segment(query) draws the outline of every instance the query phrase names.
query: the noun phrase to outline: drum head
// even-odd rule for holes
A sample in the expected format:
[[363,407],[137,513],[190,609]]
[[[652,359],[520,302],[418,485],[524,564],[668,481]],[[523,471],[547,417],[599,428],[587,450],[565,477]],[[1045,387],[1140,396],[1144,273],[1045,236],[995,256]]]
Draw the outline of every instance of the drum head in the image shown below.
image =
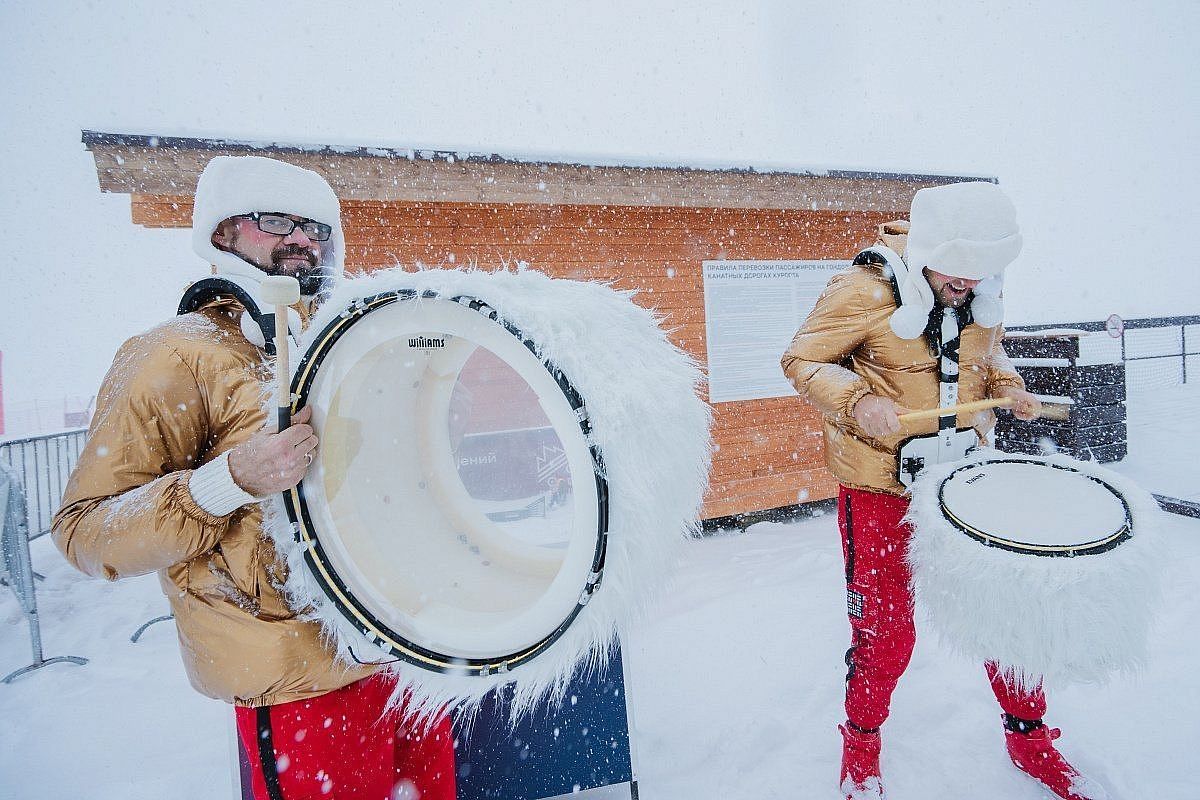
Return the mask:
[[1131,517],[1128,504],[1114,488],[1102,480],[1067,466],[1022,459],[997,459],[978,462],[956,469],[941,484],[939,498],[944,516],[961,531],[985,544],[1032,555],[1053,556],[1071,556],[1098,553],[1112,549],[1130,537]]
[[603,562],[606,520],[606,488],[595,452],[589,447],[586,410],[566,378],[546,366],[519,332],[498,322],[489,307],[466,298],[448,299],[395,292],[358,302],[319,334],[298,368],[293,384],[294,408],[309,405],[320,442],[315,462],[299,486],[284,496],[312,573],[334,605],[363,633],[396,656],[429,670],[483,673],[517,666],[550,646],[580,611],[598,582]]

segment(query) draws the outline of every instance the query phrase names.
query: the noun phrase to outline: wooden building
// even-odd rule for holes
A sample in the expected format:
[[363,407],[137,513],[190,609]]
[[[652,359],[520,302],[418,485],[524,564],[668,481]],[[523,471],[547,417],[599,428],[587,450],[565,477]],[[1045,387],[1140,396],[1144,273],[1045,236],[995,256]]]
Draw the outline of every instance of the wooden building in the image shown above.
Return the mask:
[[[147,227],[189,228],[195,183],[206,162],[217,154],[261,154],[290,162],[324,174],[341,199],[349,270],[398,265],[503,267],[521,262],[556,277],[611,281],[616,287],[640,290],[635,301],[663,313],[673,340],[704,364],[707,358],[702,263],[707,260],[847,259],[872,242],[879,223],[906,216],[916,189],[977,177],[849,171],[768,171],[531,160],[470,153],[364,148],[294,146],[256,142],[178,138],[83,131],[83,142],[94,158],[101,190],[131,195],[133,223]],[[817,412],[795,396],[714,404],[716,452],[703,516],[715,518],[773,509],[835,496],[837,484],[822,466],[822,439]]]

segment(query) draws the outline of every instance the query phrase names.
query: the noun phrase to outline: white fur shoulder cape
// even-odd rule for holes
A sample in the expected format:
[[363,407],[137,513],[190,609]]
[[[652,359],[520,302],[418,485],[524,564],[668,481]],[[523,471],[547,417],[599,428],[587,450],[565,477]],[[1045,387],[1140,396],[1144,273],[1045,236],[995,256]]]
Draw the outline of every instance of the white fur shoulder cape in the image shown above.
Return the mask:
[[635,619],[667,579],[681,544],[694,534],[711,463],[710,410],[697,393],[703,376],[694,360],[670,343],[653,313],[631,302],[630,295],[601,284],[557,279],[529,269],[496,272],[434,269],[407,271],[398,268],[342,280],[311,323],[299,348],[306,353],[321,331],[356,300],[399,289],[444,297],[468,296],[483,301],[536,345],[539,358],[563,372],[585,401],[592,425],[591,442],[601,453],[609,489],[609,536],[603,582],[566,632],[540,656],[505,673],[480,677],[432,672],[397,661],[368,642],[328,600],[310,574],[279,496],[268,502],[264,526],[290,567],[285,589],[291,604],[316,618],[340,655],[347,659],[350,646],[361,660],[392,661],[387,668],[397,674],[408,709],[414,713],[431,713],[447,706],[474,707],[489,690],[508,685],[514,719],[547,697],[559,700],[575,671],[604,665],[619,627]]

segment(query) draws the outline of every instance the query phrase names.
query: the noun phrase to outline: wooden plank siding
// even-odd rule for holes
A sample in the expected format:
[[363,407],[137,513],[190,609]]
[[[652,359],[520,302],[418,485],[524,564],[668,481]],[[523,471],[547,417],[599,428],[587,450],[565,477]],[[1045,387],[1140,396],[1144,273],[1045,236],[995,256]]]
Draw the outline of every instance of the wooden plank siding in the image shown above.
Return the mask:
[[[701,262],[711,259],[847,259],[872,242],[877,225],[897,216],[891,213],[650,207],[548,206],[447,203],[377,203],[345,200],[343,217],[349,270],[371,270],[395,265],[474,266],[491,269],[522,262],[556,277],[610,281],[617,287],[637,290],[634,301],[661,314],[673,340],[704,365],[706,358]],[[708,519],[834,497],[837,484],[823,468],[823,443],[817,411],[794,397],[715,404],[714,411],[715,458],[703,515]],[[132,221],[148,227],[188,227],[191,219],[191,198],[133,195]]]

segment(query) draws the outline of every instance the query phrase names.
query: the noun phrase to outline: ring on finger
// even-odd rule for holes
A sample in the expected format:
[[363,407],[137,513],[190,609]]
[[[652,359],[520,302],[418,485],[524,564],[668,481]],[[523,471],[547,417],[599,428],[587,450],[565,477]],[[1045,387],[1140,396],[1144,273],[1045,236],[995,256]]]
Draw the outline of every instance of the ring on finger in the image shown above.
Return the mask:
[[305,455],[306,466],[310,466],[313,462],[314,458],[314,455],[312,451],[308,451]]

